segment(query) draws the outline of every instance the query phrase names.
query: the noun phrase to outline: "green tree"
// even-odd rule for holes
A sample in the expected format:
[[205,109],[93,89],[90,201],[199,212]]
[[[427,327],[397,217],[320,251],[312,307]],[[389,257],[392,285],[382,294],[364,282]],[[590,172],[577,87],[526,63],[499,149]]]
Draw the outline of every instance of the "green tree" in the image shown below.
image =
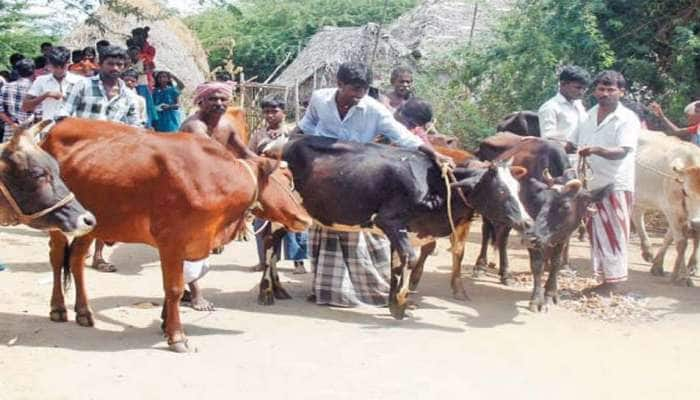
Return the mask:
[[231,39],[235,40],[235,63],[244,67],[247,77],[257,76],[261,80],[265,80],[282,61],[290,54],[291,60],[307,42],[311,36],[324,26],[359,26],[371,22],[384,22],[392,20],[416,4],[416,0],[356,0],[352,2],[333,0],[292,0],[275,2],[266,0],[245,0],[232,7],[211,9],[200,14],[189,18],[187,22],[196,33],[209,55],[209,61],[212,68],[221,65],[228,56],[231,45]]
[[12,53],[21,53],[27,56],[33,56],[38,54],[40,44],[45,41],[50,41],[55,38],[47,34],[38,33],[31,28],[31,17],[26,14],[27,6],[27,1],[18,1],[0,0],[0,61],[1,69],[10,68],[7,65],[9,57]]
[[[518,110],[534,110],[556,92],[558,68],[567,64],[577,64],[594,73],[604,69],[619,69],[630,81],[634,98],[661,100],[680,121],[681,107],[700,96],[700,0],[521,0],[516,3],[513,11],[501,20],[488,42],[453,53],[442,63],[428,70],[418,80],[426,95],[434,104],[446,127],[471,143],[492,132],[496,122],[507,113]],[[464,112],[455,111],[453,99],[462,99]]]

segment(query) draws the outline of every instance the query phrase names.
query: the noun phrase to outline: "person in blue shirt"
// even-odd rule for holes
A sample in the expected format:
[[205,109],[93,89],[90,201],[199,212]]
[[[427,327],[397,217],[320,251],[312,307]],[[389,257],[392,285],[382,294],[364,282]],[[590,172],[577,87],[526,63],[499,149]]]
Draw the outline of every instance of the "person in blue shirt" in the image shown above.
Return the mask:
[[153,124],[156,131],[161,132],[177,132],[181,122],[181,117],[180,108],[178,101],[181,91],[185,86],[178,78],[166,71],[158,71],[155,75],[155,87],[152,96],[153,100],[158,116]]

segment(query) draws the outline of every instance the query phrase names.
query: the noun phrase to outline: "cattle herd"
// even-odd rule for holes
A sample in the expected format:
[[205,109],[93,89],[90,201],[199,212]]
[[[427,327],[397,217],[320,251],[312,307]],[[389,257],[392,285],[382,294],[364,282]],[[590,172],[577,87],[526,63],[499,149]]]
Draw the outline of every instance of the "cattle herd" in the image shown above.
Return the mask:
[[[84,280],[84,259],[93,240],[149,244],[158,249],[163,273],[164,299],[161,324],[171,350],[181,352],[190,350],[180,321],[179,304],[184,288],[182,261],[204,259],[211,250],[234,239],[245,228],[249,214],[280,224],[265,244],[271,250],[283,230],[304,231],[314,222],[325,226],[380,230],[387,236],[397,256],[391,272],[389,310],[396,319],[404,318],[409,292],[418,286],[426,257],[434,248],[436,238],[450,237],[453,262],[450,288],[457,299],[468,299],[461,278],[461,266],[470,225],[476,214],[483,218],[483,244],[475,265],[486,265],[486,247],[492,239],[498,246],[501,282],[509,284],[507,245],[510,229],[518,231],[529,252],[534,281],[529,309],[540,312],[557,301],[557,271],[568,262],[568,239],[591,211],[588,206],[609,191],[609,187],[589,192],[572,167],[561,145],[544,139],[501,133],[485,140],[474,154],[461,150],[436,146],[437,151],[449,155],[458,162],[451,172],[439,166],[421,152],[377,144],[360,144],[313,136],[294,136],[271,144],[268,154],[277,154],[283,161],[272,158],[238,159],[217,142],[188,134],[139,134],[139,129],[116,123],[67,118],[49,126],[48,120],[20,126],[11,140],[0,146],[0,224],[21,224],[50,232],[50,258],[54,279],[50,315],[52,321],[68,320],[64,297],[65,284],[72,274],[76,291],[76,321],[84,327],[94,324]],[[657,132],[645,131],[640,134],[637,162],[635,225],[642,241],[643,257],[652,263],[651,273],[662,274],[665,250],[675,241],[677,253],[672,281],[686,285],[697,268],[698,241],[695,233],[700,227],[700,150],[695,146]],[[644,226],[643,211],[661,209],[671,227],[657,256],[652,255]],[[274,254],[262,275],[259,299],[264,305],[289,296],[279,282]],[[422,239],[421,257],[415,257],[411,239]],[[39,130],[49,131],[39,146],[33,140]],[[685,253],[689,238],[693,245],[690,261],[685,263]],[[549,278],[542,286],[544,265],[550,266]],[[526,116],[514,115],[512,119],[526,121]]]

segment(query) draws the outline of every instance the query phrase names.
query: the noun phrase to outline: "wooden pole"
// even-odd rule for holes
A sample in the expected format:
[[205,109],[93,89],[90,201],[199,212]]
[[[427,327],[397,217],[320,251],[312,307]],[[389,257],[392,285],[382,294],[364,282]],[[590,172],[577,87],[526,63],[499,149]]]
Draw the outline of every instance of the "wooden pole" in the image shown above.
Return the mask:
[[245,76],[244,72],[240,72],[240,89],[239,106],[242,110],[244,108],[245,96],[245,92],[246,88],[245,83]]
[[471,47],[472,40],[474,32],[476,20],[478,12],[478,2],[474,2],[474,8],[472,22],[469,37],[468,43],[468,47]]
[[300,120],[300,111],[299,90],[299,80],[295,79],[294,93],[295,103],[295,115],[296,123],[298,124]]

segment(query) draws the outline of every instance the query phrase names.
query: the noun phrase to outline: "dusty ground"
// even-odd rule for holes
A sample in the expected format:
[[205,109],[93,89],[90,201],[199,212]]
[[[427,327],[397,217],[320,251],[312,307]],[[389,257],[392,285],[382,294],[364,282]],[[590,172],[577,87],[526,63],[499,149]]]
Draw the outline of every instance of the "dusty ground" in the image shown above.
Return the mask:
[[[145,246],[120,244],[108,252],[121,271],[112,275],[88,270],[88,289],[96,315],[96,328],[78,327],[71,311],[69,323],[51,323],[48,318],[51,281],[47,259],[47,238],[41,233],[22,228],[0,229],[0,242],[5,246],[0,258],[10,268],[0,273],[0,399],[217,399],[221,398],[334,399],[532,398],[545,399],[674,399],[697,398],[700,388],[696,365],[699,360],[700,289],[671,287],[665,278],[652,277],[639,255],[638,242],[633,241],[630,289],[656,321],[639,321],[633,318],[608,323],[560,306],[543,315],[527,311],[528,288],[506,288],[496,283],[495,275],[466,280],[471,303],[452,300],[448,286],[449,262],[446,242],[441,242],[439,254],[431,258],[416,298],[420,306],[409,320],[393,321],[387,309],[341,309],[318,306],[305,302],[311,276],[292,275],[289,263],[282,263],[282,278],[294,298],[267,308],[256,304],[258,273],[247,272],[255,260],[253,243],[232,243],[223,254],[212,257],[213,270],[203,283],[207,297],[215,302],[218,311],[202,313],[183,308],[183,320],[189,337],[199,352],[182,356],[168,351],[159,329],[160,308],[147,303],[161,304],[161,276],[156,252]],[[575,240],[572,247],[573,264],[583,276],[588,272],[588,246]],[[510,264],[519,271],[527,268],[525,251],[513,250]],[[472,232],[466,264],[473,263],[479,237],[478,225]]]

